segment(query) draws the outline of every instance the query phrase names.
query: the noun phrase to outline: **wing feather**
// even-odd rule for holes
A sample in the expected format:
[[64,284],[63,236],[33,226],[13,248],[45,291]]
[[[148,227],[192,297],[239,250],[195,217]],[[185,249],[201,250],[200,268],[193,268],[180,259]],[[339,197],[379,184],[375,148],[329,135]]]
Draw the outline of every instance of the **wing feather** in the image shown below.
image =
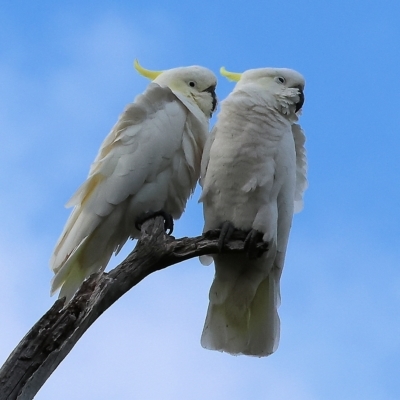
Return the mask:
[[[144,182],[152,182],[163,176],[162,172],[170,166],[171,160],[182,145],[183,135],[188,115],[188,110],[170,89],[156,84],[150,84],[146,91],[135,99],[135,102],[127,106],[118,121],[104,141],[90,169],[88,178],[72,197],[66,205],[75,207],[56,246],[51,263],[54,270],[68,257],[87,235],[94,231],[104,217],[110,214],[116,206],[131,196],[137,195],[143,188]],[[185,151],[189,158],[189,164],[193,163],[194,156],[189,149],[190,145],[185,145]],[[146,188],[145,192],[154,189]],[[140,197],[146,197],[144,192]]]
[[296,155],[296,182],[295,197],[294,212],[296,213],[301,211],[303,207],[303,197],[304,193],[307,188],[308,184],[307,179],[307,160],[305,146],[305,142],[306,140],[304,132],[299,124],[292,124],[292,131],[295,143]]
[[215,139],[217,132],[217,125],[215,125],[212,130],[206,141],[201,161],[201,168],[200,183],[203,187],[203,184],[207,171],[210,158],[210,150]]

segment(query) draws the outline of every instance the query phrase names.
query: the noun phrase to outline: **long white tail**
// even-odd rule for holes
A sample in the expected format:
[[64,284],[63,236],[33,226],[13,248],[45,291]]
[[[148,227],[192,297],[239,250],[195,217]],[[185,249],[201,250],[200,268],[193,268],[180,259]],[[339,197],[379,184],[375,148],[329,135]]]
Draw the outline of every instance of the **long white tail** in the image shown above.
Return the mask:
[[251,262],[245,255],[218,255],[214,256],[216,271],[216,275],[210,290],[210,301],[201,340],[202,347],[212,350],[217,350],[236,355],[242,354],[261,357],[272,354],[278,347],[280,331],[280,321],[277,311],[280,301],[280,292],[279,288],[280,272],[266,269],[266,257]]

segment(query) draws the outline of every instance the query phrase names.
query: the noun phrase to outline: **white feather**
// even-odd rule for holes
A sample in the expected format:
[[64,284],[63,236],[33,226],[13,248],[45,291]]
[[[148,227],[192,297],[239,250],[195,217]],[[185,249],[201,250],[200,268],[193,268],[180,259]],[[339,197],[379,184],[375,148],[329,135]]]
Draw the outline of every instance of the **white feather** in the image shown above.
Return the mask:
[[[295,200],[300,201],[306,185],[306,163],[304,147],[304,135],[300,127],[294,124],[297,120],[295,109],[299,91],[287,85],[304,84],[301,75],[289,70],[262,69],[245,72],[233,92],[222,104],[218,120],[206,144],[202,162],[202,181],[203,191],[200,199],[203,203],[205,222],[204,231],[219,228],[224,221],[229,221],[238,229],[246,231],[253,229],[263,232],[263,240],[269,242],[269,250],[258,260],[249,260],[247,255],[214,255],[216,274],[210,290],[210,302],[201,341],[205,348],[236,354],[267,356],[277,349],[279,339],[280,325],[277,310],[280,303],[280,291],[279,286],[292,219]],[[286,86],[279,86],[274,78],[283,74],[286,78]],[[203,264],[210,260],[202,259]]]
[[306,151],[304,146],[306,138],[304,132],[299,124],[292,124],[292,130],[295,143],[296,153],[296,186],[295,197],[294,212],[296,213],[301,211],[303,207],[303,197],[304,193],[308,186],[307,181],[307,164]]
[[[210,71],[200,67],[189,67],[166,71],[167,78],[158,78],[159,83],[151,83],[143,94],[138,96],[125,110],[112,130],[102,143],[99,152],[90,169],[88,178],[72,197],[67,205],[74,208],[57,243],[50,263],[55,275],[52,282],[51,293],[61,287],[60,297],[65,295],[68,301],[85,278],[94,272],[104,270],[113,252],[118,252],[128,238],[137,238],[140,232],[135,228],[135,219],[144,212],[163,210],[177,219],[183,213],[187,200],[192,193],[199,177],[201,157],[208,131],[208,120],[213,110],[213,100],[211,94],[201,91],[190,93],[185,91],[187,76],[196,78],[199,87],[205,86],[203,90],[216,85],[216,78]],[[199,96],[202,100],[200,109],[194,96]]]

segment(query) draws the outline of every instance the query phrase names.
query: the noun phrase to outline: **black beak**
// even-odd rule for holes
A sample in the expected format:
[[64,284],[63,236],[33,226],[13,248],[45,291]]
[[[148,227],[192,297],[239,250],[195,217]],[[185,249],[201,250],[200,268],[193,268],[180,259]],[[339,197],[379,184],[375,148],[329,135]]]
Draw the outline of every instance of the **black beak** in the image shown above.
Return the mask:
[[212,108],[211,112],[212,114],[215,110],[217,105],[217,97],[215,92],[216,86],[217,85],[213,85],[203,91],[205,92],[209,92],[211,94],[212,98]]
[[299,100],[296,104],[296,113],[301,109],[304,103],[305,99],[304,92],[302,87],[298,86],[299,87],[295,87],[299,90]]

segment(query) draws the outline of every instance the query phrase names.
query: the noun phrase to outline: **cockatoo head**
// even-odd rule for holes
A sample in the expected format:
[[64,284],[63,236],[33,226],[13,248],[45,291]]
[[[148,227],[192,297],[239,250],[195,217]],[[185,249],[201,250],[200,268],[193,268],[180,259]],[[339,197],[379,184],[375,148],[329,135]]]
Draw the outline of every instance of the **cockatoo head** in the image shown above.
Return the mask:
[[267,68],[251,69],[241,73],[243,74],[228,72],[223,66],[220,71],[222,75],[232,81],[238,82],[234,90],[238,90],[247,85],[256,85],[261,88],[267,90],[284,97],[297,97],[294,102],[296,106],[295,111],[296,113],[301,110],[305,100],[304,93],[305,82],[304,78],[301,74],[294,70],[283,68]]
[[168,87],[172,90],[182,94],[191,100],[197,105],[207,118],[211,118],[212,114],[215,110],[217,105],[217,99],[215,91],[217,82],[217,79],[213,72],[206,68],[199,66],[180,67],[163,71],[152,71],[145,69],[135,59],[134,64],[135,69],[142,75],[150,79],[155,83],[161,86]]

